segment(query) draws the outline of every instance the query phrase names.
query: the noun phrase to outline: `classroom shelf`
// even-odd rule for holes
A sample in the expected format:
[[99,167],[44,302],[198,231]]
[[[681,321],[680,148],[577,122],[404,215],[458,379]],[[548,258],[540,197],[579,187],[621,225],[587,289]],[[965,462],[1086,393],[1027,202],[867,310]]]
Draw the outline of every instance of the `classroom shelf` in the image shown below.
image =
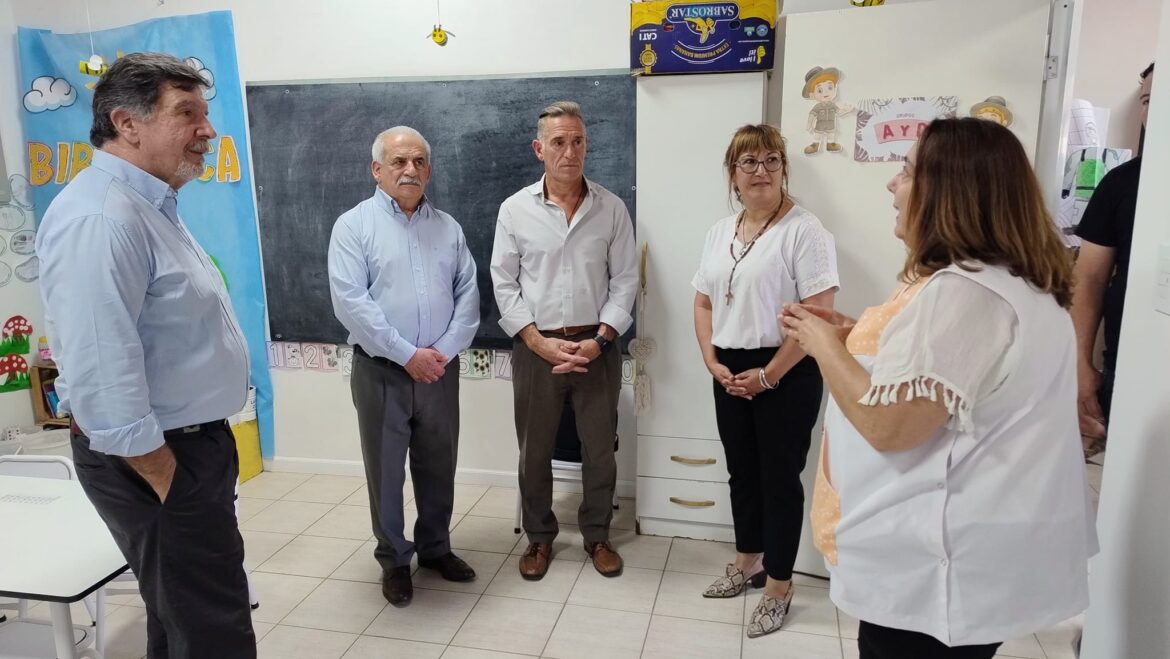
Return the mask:
[[37,425],[51,427],[70,427],[71,417],[59,418],[53,415],[46,400],[44,388],[46,384],[52,384],[58,375],[58,371],[54,363],[37,363],[29,366],[30,384],[30,390],[34,414],[34,421]]

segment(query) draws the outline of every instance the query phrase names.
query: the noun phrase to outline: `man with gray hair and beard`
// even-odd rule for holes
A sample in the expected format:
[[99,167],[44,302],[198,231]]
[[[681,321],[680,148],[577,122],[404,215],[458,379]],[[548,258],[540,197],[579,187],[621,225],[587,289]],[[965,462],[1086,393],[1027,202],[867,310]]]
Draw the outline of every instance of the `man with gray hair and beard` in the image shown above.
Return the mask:
[[91,141],[96,148],[90,167],[78,174],[50,204],[40,226],[35,249],[41,261],[41,290],[51,347],[60,373],[56,383],[62,407],[73,415],[72,444],[79,480],[136,575],[147,614],[148,657],[153,658],[256,657],[241,536],[233,507],[238,473],[235,441],[225,419],[244,407],[249,378],[248,351],[220,273],[189,232],[177,211],[177,190],[202,173],[210,140],[216,136],[202,92],[206,83],[195,70],[171,55],[137,52],[118,59],[101,78],[94,89]]
[[[412,600],[411,559],[417,551],[420,567],[437,570],[444,579],[459,582],[475,579],[475,571],[451,551],[449,535],[459,428],[459,382],[457,354],[470,346],[479,324],[479,299],[475,266],[460,225],[449,215],[433,207],[424,192],[431,175],[431,147],[419,132],[404,125],[381,132],[373,143],[371,173],[378,184],[373,195],[339,217],[334,225],[327,257],[334,314],[349,332],[354,351],[351,385],[366,472],[372,522],[377,544],[374,554],[382,569],[382,594],[392,605],[405,606]],[[418,516],[411,541],[404,536],[404,467],[408,454]]]

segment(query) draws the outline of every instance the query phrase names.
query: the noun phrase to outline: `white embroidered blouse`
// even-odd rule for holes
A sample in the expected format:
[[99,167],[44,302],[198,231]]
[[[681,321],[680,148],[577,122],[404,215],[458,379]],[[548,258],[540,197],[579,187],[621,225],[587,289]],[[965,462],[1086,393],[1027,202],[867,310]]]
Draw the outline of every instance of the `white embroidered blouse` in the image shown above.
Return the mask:
[[[777,318],[785,304],[795,303],[839,286],[835,243],[832,235],[811,212],[795,204],[789,211],[764,233],[735,269],[734,280],[730,278],[734,264],[731,248],[738,253],[745,247],[736,237],[736,214],[720,220],[708,231],[698,269],[691,282],[695,290],[709,297],[712,305],[712,343],[719,348],[748,349],[779,347],[785,335]],[[729,305],[726,300],[729,290],[734,297]]]

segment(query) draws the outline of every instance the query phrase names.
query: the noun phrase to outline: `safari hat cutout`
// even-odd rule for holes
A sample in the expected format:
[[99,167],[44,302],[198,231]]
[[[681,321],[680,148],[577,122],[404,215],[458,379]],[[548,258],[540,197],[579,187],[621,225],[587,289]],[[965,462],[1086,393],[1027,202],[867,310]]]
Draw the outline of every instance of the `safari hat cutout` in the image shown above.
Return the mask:
[[990,96],[984,101],[971,107],[970,116],[990,120],[994,120],[1006,127],[1011,125],[1013,121],[1013,115],[1006,105],[1006,101],[1003,97],[997,96]]

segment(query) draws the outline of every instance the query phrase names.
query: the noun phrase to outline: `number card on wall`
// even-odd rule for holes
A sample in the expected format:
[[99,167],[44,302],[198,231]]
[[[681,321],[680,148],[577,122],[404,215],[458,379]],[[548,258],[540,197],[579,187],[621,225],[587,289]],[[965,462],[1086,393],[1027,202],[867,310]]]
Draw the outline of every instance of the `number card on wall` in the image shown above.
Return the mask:
[[302,343],[302,357],[304,368],[308,370],[321,370],[322,366],[322,345],[315,343]]
[[285,368],[292,369],[301,369],[303,366],[302,345],[299,343],[283,343],[284,350]]
[[352,369],[354,350],[352,346],[348,345],[339,345],[337,348],[337,355],[340,368],[343,377],[350,377],[352,373]]
[[318,344],[321,351],[321,371],[334,372],[340,369],[340,363],[338,353],[338,346],[333,344]]
[[492,371],[491,364],[492,351],[487,349],[469,349],[459,354],[459,376],[469,379],[490,379]]
[[493,360],[494,362],[494,377],[498,379],[512,381],[512,355],[511,351],[498,350],[494,352]]
[[635,369],[636,365],[634,359],[627,356],[623,356],[622,363],[622,385],[633,385],[635,380]]
[[278,342],[267,342],[268,364],[269,368],[285,368],[284,348],[282,343]]

